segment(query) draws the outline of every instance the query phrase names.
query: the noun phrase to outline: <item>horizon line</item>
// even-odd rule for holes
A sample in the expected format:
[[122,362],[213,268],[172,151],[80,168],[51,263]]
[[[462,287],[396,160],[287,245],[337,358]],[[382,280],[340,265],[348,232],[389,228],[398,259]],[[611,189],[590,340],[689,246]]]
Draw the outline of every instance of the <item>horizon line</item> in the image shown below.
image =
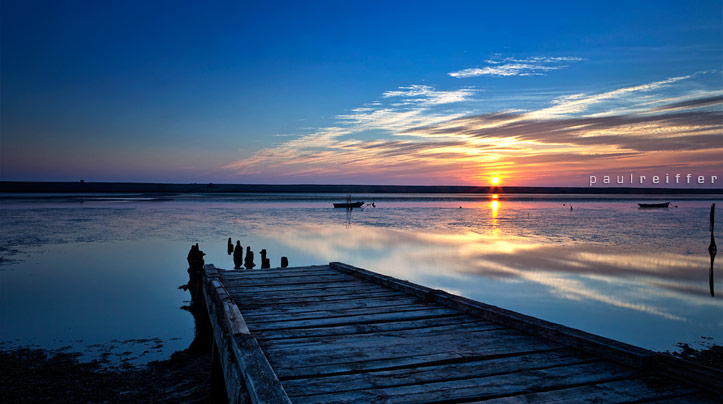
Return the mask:
[[161,193],[180,192],[212,193],[227,192],[247,193],[272,191],[294,193],[307,192],[330,193],[334,192],[347,193],[351,192],[386,193],[393,191],[401,193],[408,193],[424,191],[436,193],[519,193],[554,192],[561,193],[573,191],[585,193],[628,193],[637,192],[650,193],[687,193],[723,194],[723,188],[679,187],[635,187],[613,186],[525,186],[473,185],[388,185],[366,184],[311,184],[307,183],[285,184],[251,183],[189,183],[114,181],[0,181],[0,193],[16,193],[65,192],[70,193],[93,192],[157,192]]

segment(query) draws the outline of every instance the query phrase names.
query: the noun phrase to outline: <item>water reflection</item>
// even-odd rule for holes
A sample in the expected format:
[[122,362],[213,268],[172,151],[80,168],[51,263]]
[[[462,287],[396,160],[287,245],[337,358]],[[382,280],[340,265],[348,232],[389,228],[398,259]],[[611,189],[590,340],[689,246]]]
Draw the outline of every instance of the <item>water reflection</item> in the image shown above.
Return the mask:
[[[342,261],[588,331],[654,349],[672,349],[678,341],[692,342],[705,335],[723,344],[723,301],[711,298],[707,281],[721,288],[721,280],[705,276],[711,260],[706,247],[710,201],[679,202],[679,209],[663,211],[638,211],[636,203],[625,201],[575,201],[574,216],[560,201],[528,201],[487,195],[473,200],[443,195],[409,200],[385,198],[378,208],[361,210],[353,213],[332,209],[326,201],[228,201],[224,200],[108,203],[26,206],[0,206],[0,246],[0,265],[5,264],[6,271],[0,271],[1,338],[46,343],[56,337],[30,338],[26,336],[52,333],[66,340],[91,335],[93,343],[116,338],[160,338],[165,341],[188,330],[183,340],[167,342],[166,347],[187,347],[193,335],[191,317],[177,309],[189,295],[175,289],[187,277],[185,260],[189,244],[199,242],[207,254],[205,261],[226,268],[234,266],[228,247],[228,235],[255,250],[267,249],[276,263],[282,254],[295,266]],[[73,285],[73,295],[58,289],[58,285]]]
[[492,200],[489,205],[490,205],[491,212],[492,228],[493,235],[495,238],[499,237],[500,231],[497,217],[500,204],[499,203],[497,194],[492,194]]
[[353,209],[351,208],[346,208],[345,224],[345,228],[347,229],[351,228],[351,224],[352,214]]
[[710,257],[709,282],[710,295],[714,297],[714,260],[717,253],[717,248],[714,237],[715,210],[715,204],[713,203],[711,207],[710,216],[710,243],[708,249]]
[[140,364],[153,360],[167,359],[173,352],[187,348],[193,336],[193,320],[189,314],[178,309],[187,304],[188,293],[176,288],[187,281],[186,265],[187,243],[177,244],[155,240],[142,239],[137,241],[108,243],[88,242],[48,245],[25,261],[17,263],[0,273],[0,340],[10,346],[33,346],[51,349],[64,349],[82,353],[85,360],[97,359],[114,366],[125,363]]
[[[206,308],[203,303],[203,274],[205,261],[204,260],[205,253],[199,249],[199,243],[192,246],[187,256],[189,280],[187,284],[181,286],[180,288],[189,292],[191,297],[190,303],[181,307],[181,309],[190,312],[194,320],[194,327],[195,333],[194,338],[189,347],[188,351],[196,353],[203,353],[208,352],[211,348],[212,336],[212,331],[209,326],[210,325]],[[232,246],[231,242],[229,237],[229,246]]]
[[[562,276],[566,274],[617,277],[629,276],[652,281],[671,289],[697,295],[705,294],[705,290],[700,283],[684,288],[672,286],[684,282],[693,282],[697,279],[695,269],[706,263],[706,257],[675,253],[660,253],[652,255],[644,252],[627,251],[604,245],[560,245],[552,244],[540,238],[507,236],[503,239],[496,237],[494,230],[488,234],[473,232],[460,234],[448,232],[419,232],[357,225],[353,234],[331,227],[308,224],[287,230],[285,247],[315,252],[324,257],[342,257],[354,254],[363,246],[363,251],[376,253],[378,259],[382,254],[408,264],[395,265],[394,274],[409,278],[419,268],[427,267],[424,262],[439,262],[446,269],[461,273],[472,273],[497,278],[507,278],[519,276],[520,272],[553,272]],[[260,232],[270,237],[274,229],[260,228]]]
[[[614,337],[642,345],[638,321],[642,315],[651,323],[650,316],[658,318],[657,328],[664,322],[685,323],[699,334],[721,339],[720,322],[723,307],[720,302],[706,298],[707,291],[697,274],[699,269],[707,261],[704,256],[669,252],[652,254],[602,245],[574,244],[554,244],[541,237],[499,237],[499,228],[495,217],[500,208],[493,209],[490,202],[493,229],[488,233],[423,232],[356,225],[354,233],[330,227],[307,225],[290,230],[287,247],[315,252],[326,260],[348,261],[369,269],[454,292],[570,325],[579,325],[580,318],[569,318],[569,301],[582,310],[600,306],[599,318],[606,318],[608,314],[622,310],[619,317],[599,322],[617,330]],[[620,327],[631,327],[621,332]]]

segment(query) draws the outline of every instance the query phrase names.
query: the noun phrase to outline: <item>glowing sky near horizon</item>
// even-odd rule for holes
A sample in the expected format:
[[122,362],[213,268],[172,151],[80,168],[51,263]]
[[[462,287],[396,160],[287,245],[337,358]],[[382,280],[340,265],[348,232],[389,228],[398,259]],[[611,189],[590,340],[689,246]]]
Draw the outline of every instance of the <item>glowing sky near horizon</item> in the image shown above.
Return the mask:
[[232,183],[328,183],[438,185],[487,185],[493,176],[504,186],[587,186],[589,176],[688,174],[723,177],[723,5],[720,1],[684,2],[644,2],[484,4],[480,2],[326,2],[268,3],[231,1],[208,4],[182,1],[30,2],[2,2],[0,93],[0,180],[199,182]]

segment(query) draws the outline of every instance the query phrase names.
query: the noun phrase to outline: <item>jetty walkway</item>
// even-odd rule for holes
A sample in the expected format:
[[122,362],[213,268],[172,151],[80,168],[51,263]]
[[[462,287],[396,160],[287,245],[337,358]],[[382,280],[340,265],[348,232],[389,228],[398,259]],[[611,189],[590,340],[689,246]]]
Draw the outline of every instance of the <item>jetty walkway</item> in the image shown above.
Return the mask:
[[204,296],[214,336],[215,381],[221,377],[230,403],[435,403],[659,402],[672,403],[720,402],[723,389],[723,373],[626,344],[341,263],[325,265],[279,269],[224,271],[207,264],[204,268]]

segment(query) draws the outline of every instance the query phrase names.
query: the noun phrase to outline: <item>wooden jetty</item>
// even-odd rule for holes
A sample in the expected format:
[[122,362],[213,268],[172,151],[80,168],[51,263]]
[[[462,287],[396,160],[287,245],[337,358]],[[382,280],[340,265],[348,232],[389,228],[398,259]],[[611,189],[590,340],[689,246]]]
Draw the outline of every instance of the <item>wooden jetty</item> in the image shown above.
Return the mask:
[[329,265],[244,271],[225,271],[206,264],[204,278],[204,296],[214,336],[215,381],[222,375],[229,403],[435,403],[662,402],[669,403],[720,402],[723,389],[722,372],[584,332],[341,263]]

